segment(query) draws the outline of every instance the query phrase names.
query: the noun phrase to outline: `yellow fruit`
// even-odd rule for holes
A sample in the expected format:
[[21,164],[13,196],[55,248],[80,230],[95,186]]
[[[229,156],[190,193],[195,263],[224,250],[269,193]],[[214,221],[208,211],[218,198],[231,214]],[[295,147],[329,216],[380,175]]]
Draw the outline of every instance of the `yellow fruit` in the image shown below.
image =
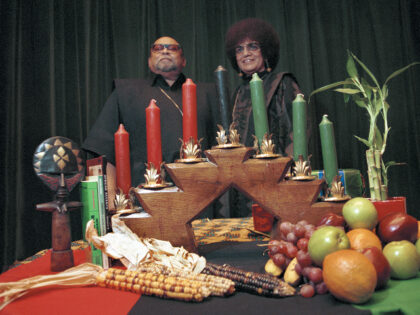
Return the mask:
[[269,274],[277,277],[281,275],[283,271],[283,269],[279,267],[275,264],[271,258],[266,262],[265,267],[265,272]]
[[364,303],[370,299],[375,289],[377,281],[377,276],[375,268],[368,258],[356,250],[347,249],[334,252],[326,256],[323,263],[323,279],[328,288],[329,292],[336,298],[343,301],[358,304]]
[[295,267],[298,262],[297,263],[297,258],[293,258],[293,259],[289,264],[287,267],[283,278],[286,282],[293,286],[297,286],[301,281],[301,275],[296,272]]
[[362,228],[356,228],[358,229],[349,230],[351,231],[347,232],[347,237],[349,238],[350,244],[351,249],[354,249],[360,251],[366,248],[371,247],[376,247],[381,250],[382,250],[382,244],[379,238],[375,233],[370,230]]

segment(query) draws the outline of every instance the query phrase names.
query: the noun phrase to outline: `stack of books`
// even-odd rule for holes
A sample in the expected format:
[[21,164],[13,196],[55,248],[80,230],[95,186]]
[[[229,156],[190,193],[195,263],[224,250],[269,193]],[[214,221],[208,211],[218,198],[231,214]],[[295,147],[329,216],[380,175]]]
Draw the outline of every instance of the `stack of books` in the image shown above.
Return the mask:
[[[115,209],[114,201],[116,193],[116,181],[115,168],[104,156],[86,160],[86,177],[80,184],[81,202],[83,203],[82,216],[82,228],[85,239],[85,231],[87,222],[93,219],[95,228],[100,236],[112,231],[111,222],[111,214]],[[110,267],[111,263],[110,258],[100,250],[90,245],[91,262],[101,266],[106,269]]]

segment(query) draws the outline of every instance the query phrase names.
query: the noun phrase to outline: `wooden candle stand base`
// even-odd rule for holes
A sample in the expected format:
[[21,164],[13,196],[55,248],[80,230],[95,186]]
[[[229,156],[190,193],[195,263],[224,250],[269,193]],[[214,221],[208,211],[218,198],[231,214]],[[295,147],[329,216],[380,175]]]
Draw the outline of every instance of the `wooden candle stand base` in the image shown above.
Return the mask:
[[251,157],[254,152],[253,148],[241,147],[233,149],[215,149],[204,151],[209,161],[193,164],[176,163],[166,164],[165,168],[176,186],[159,190],[133,189],[144,210],[152,216],[145,218],[122,218],[129,228],[140,237],[150,237],[170,241],[173,246],[182,246],[188,250],[197,252],[197,247],[192,230],[191,223],[196,218],[215,200],[232,186],[257,203],[266,211],[274,215],[278,221],[288,221],[295,223],[303,219],[314,224],[327,212],[341,213],[343,203],[316,202],[326,180],[300,181],[285,180],[285,176],[292,162],[292,158],[284,157],[272,159],[255,159]]

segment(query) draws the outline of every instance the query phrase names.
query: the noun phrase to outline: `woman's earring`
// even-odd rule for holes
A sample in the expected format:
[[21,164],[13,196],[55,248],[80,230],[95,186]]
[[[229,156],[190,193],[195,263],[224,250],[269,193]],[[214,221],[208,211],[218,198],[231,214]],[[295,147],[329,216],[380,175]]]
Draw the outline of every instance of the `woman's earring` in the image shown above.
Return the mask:
[[241,70],[238,74],[239,77],[242,77],[243,76],[243,72]]
[[266,71],[269,72],[273,71],[272,70],[269,66],[268,60],[266,58],[265,63]]

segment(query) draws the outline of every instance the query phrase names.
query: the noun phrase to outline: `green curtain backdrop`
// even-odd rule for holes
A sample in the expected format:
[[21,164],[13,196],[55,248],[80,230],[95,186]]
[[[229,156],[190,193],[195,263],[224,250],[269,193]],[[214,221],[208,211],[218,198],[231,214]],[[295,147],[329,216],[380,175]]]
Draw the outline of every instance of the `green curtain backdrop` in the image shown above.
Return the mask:
[[[52,200],[53,194],[35,175],[32,165],[32,157],[37,145],[51,136],[65,136],[81,144],[111,91],[113,78],[143,77],[148,73],[147,62],[149,46],[159,36],[166,35],[173,36],[183,45],[187,59],[186,75],[197,81],[213,81],[213,71],[220,64],[228,68],[231,91],[239,79],[228,63],[224,50],[224,36],[228,27],[237,20],[248,17],[260,17],[273,24],[281,38],[281,57],[277,70],[294,72],[306,96],[315,88],[346,78],[345,65],[348,48],[369,66],[381,82],[393,71],[413,61],[420,61],[420,2],[415,0],[191,0],[68,0],[19,0],[13,1],[1,0],[0,5],[0,81],[1,157],[0,172],[1,192],[0,255],[3,268],[42,249],[51,247],[51,214],[35,211],[35,204]],[[408,212],[420,219],[420,90],[418,86],[420,71],[419,66],[393,80],[390,87],[390,119],[391,131],[386,159],[408,163],[391,170],[390,196],[407,196]],[[335,127],[339,168],[358,168],[366,176],[365,149],[352,135],[367,136],[367,122],[365,113],[353,104],[344,105],[342,95],[328,91],[316,97],[309,110],[313,125],[309,151],[312,155],[312,169],[322,169],[318,126],[323,114],[328,114]],[[80,212],[75,210],[71,215],[73,239],[81,239]],[[72,193],[71,200],[78,200],[78,193]]]

